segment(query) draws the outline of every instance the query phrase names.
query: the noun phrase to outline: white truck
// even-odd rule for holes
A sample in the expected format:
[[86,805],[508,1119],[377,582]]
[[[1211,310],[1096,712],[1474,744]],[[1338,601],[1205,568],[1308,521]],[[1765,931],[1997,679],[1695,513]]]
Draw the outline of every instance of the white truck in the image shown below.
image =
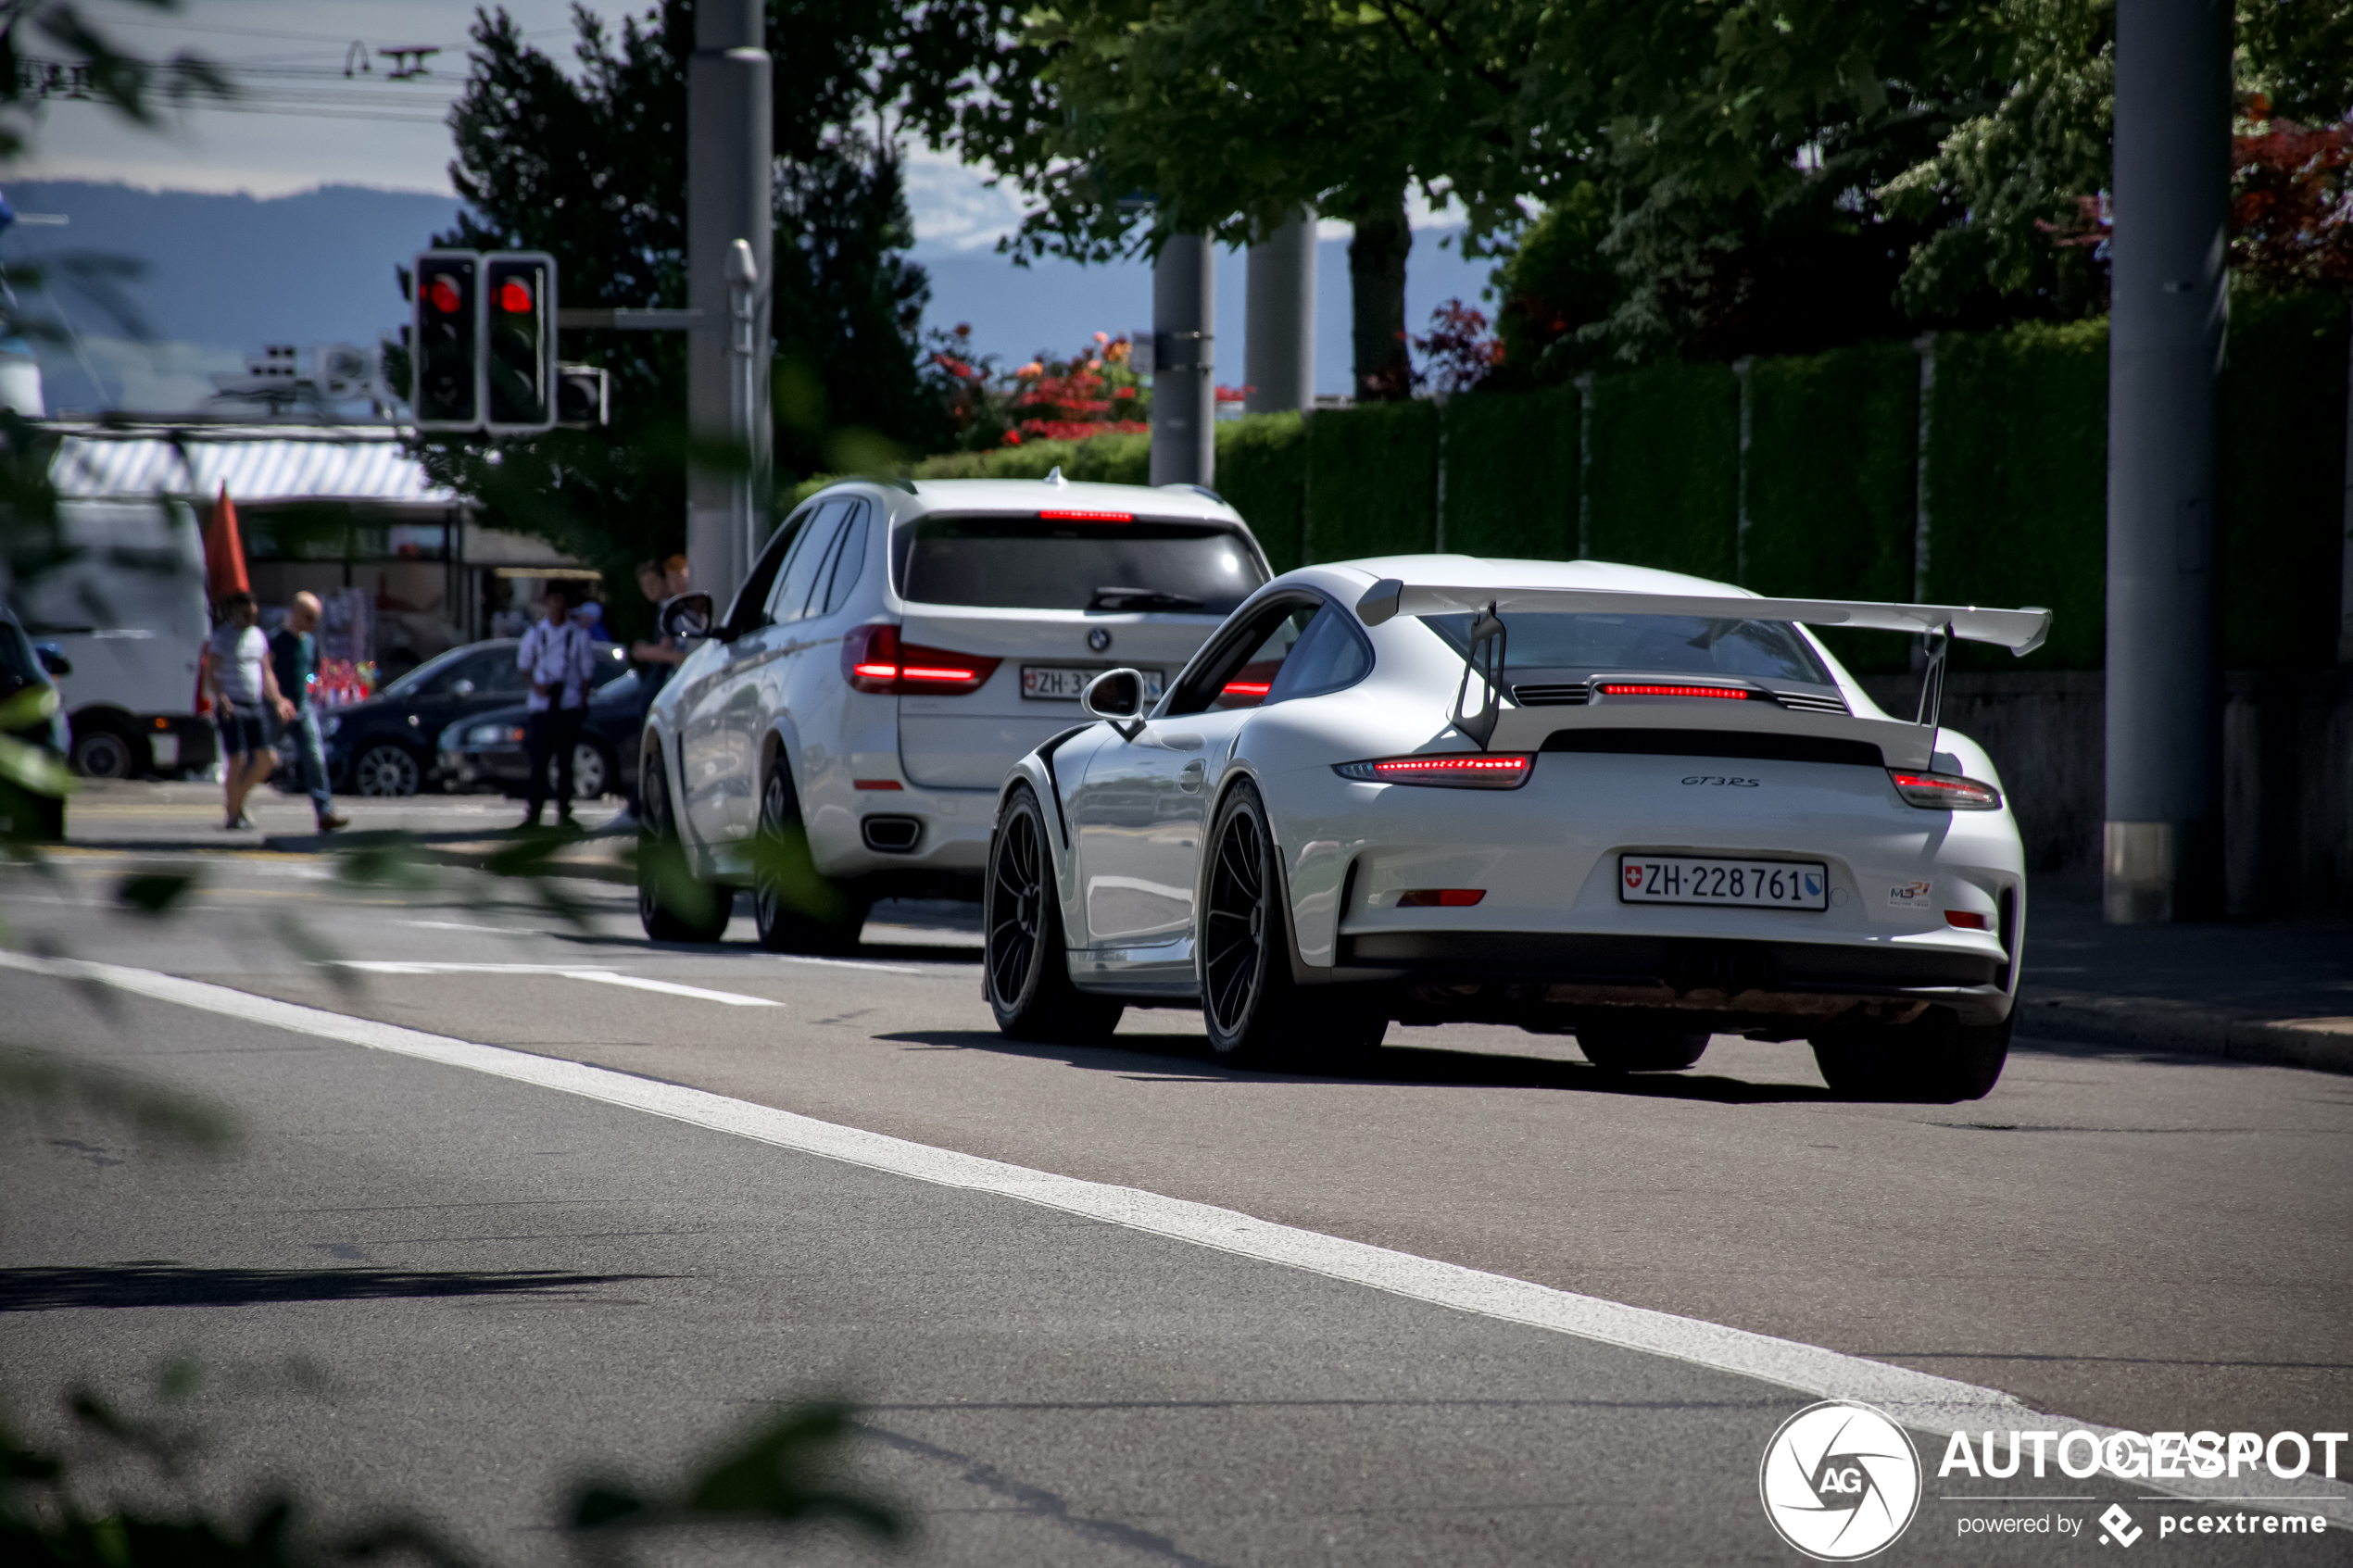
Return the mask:
[[61,500],[57,509],[62,561],[13,584],[11,603],[34,641],[58,644],[73,670],[57,682],[70,728],[69,761],[76,771],[92,778],[131,778],[145,773],[177,774],[206,770],[217,759],[217,734],[210,719],[195,712],[198,659],[210,630],[204,555],[196,513],[185,501],[162,498],[145,501]]

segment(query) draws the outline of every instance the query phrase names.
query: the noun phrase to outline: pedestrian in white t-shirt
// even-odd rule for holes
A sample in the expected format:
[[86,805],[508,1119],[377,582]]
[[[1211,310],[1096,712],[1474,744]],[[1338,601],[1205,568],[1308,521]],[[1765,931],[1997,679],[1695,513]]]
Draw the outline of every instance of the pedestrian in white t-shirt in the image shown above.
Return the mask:
[[278,756],[271,745],[271,720],[282,721],[294,718],[295,706],[279,691],[267,637],[258,627],[258,604],[250,591],[229,595],[222,606],[226,618],[207,641],[204,677],[210,692],[224,759],[224,830],[248,829],[256,826],[243,809],[250,791],[274,772]]
[[570,619],[572,594],[561,582],[553,582],[545,592],[545,618],[524,632],[517,655],[528,689],[526,728],[528,763],[525,826],[539,826],[547,794],[552,761],[560,824],[573,823],[573,760],[595,666],[595,649],[588,633]]

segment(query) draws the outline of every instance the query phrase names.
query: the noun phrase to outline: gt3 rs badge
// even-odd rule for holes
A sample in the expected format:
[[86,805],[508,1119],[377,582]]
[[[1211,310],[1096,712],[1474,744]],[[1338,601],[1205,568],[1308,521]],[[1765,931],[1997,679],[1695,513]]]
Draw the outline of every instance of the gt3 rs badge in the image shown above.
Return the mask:
[[1902,907],[1923,906],[1929,902],[1934,884],[1929,881],[1916,881],[1894,885],[1890,889],[1889,901],[1891,906]]

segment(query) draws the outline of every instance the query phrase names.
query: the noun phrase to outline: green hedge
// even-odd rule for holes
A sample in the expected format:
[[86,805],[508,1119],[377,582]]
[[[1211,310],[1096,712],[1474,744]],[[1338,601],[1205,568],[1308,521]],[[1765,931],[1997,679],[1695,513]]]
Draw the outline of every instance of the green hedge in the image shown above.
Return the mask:
[[1217,424],[1214,487],[1247,521],[1277,574],[1302,564],[1303,558],[1307,456],[1305,422],[1298,413],[1252,416]]
[[[1739,541],[1742,585],[1770,595],[1882,600],[1906,600],[1911,593],[1917,492],[1919,356],[1908,343],[1862,345],[1817,356],[1759,359],[1750,369],[1750,441],[1745,496],[1746,527]],[[1904,640],[1882,633],[1849,633],[1827,638],[1843,661],[1861,672],[1902,670],[1909,658]]]
[[1725,365],[1668,363],[1595,380],[1588,428],[1592,447],[1585,466],[1587,516],[1582,553],[1599,559],[1667,569],[1727,581],[1736,572],[1739,389],[1736,375]]
[[1444,447],[1444,490],[1439,533],[1447,551],[1478,556],[1565,559],[1575,554],[1577,539],[1579,400],[1573,387],[1537,393],[1456,396],[1444,403],[1441,416]]
[[1362,406],[1349,410],[1318,413],[1306,421],[1309,476],[1305,504],[1303,558],[1315,562],[1429,551],[1435,543],[1434,504],[1439,410],[1436,403],[1419,399]]
[[1967,644],[1955,652],[1956,666],[2002,670],[2027,668],[2098,669],[2104,653],[2108,331],[2104,320],[2060,325],[2034,324],[1994,332],[1938,337],[1927,458],[1928,562],[1917,596],[1926,601],[1997,606],[2045,605],[2057,612],[2049,642],[2022,661],[2002,650]]
[[2233,301],[2227,359],[2219,389],[2221,532],[2225,667],[2259,670],[2327,668],[2334,662],[2344,529],[2347,305],[2342,296],[2306,295],[2274,298],[2242,296]]

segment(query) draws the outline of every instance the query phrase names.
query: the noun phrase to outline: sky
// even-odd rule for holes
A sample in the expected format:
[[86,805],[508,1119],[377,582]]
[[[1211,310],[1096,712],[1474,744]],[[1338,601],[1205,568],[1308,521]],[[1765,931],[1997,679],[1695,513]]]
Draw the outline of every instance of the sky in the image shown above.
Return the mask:
[[[94,105],[54,103],[41,119],[32,154],[0,170],[0,182],[25,211],[38,195],[74,224],[11,232],[8,258],[108,244],[147,264],[137,294],[155,318],[144,343],[81,304],[80,342],[42,352],[53,406],[159,408],[202,396],[213,370],[232,370],[264,341],[370,341],[404,314],[387,285],[391,266],[422,245],[452,207],[446,110],[462,85],[472,0],[189,0],[169,14],[124,0],[86,0],[86,14],[126,46],[154,56],[192,50],[227,69],[245,90],[235,110],[208,107],[179,116],[160,133],[132,126]],[[934,282],[928,326],[970,322],[980,349],[1015,363],[1044,347],[1072,348],[1094,331],[1123,332],[1150,324],[1150,279],[1145,266],[1014,268],[994,246],[1022,216],[1019,193],[989,185],[988,172],[918,145],[907,149],[907,185],[917,245]],[[1448,297],[1477,301],[1488,270],[1453,252],[1447,215],[1420,211],[1409,281],[1408,322],[1417,328]],[[1318,390],[1347,390],[1345,225],[1325,223],[1319,261]],[[1229,255],[1218,269],[1219,380],[1241,382],[1243,261]],[[510,0],[506,7],[534,43],[569,62],[571,0]],[[288,275],[258,290],[233,270],[236,242],[269,234],[270,246],[247,245],[245,270],[279,259]],[[115,184],[157,193],[203,193],[223,200],[126,205]],[[437,48],[420,74],[392,80],[413,48]],[[256,298],[277,312],[245,309]]]

